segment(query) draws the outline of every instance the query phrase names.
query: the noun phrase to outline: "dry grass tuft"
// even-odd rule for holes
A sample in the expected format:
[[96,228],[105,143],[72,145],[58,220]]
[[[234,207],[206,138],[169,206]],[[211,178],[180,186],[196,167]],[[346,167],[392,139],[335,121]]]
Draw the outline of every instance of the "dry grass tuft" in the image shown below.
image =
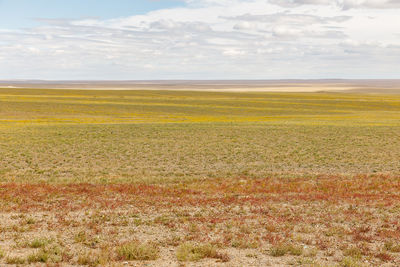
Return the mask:
[[79,253],[77,262],[79,265],[83,265],[92,267],[99,266],[104,266],[109,264],[111,259],[110,258],[110,252],[108,251],[100,251],[86,250],[84,251]]
[[275,245],[270,248],[270,252],[271,256],[275,257],[279,257],[284,256],[287,254],[289,254],[295,256],[299,256],[303,254],[303,247],[290,244],[278,244],[276,245]]
[[26,263],[26,259],[22,257],[18,256],[11,256],[6,258],[6,263],[9,264],[13,264],[17,265],[24,264]]
[[119,246],[116,251],[117,252],[117,256],[119,260],[126,260],[130,261],[135,260],[143,260],[141,261],[156,260],[159,256],[159,249],[157,245],[153,243],[140,243],[136,241],[135,241]]
[[229,257],[227,254],[219,253],[215,247],[210,244],[196,244],[192,242],[187,242],[183,244],[182,244],[177,248],[176,252],[176,256],[179,261],[198,261],[205,258],[211,258],[218,259],[223,262],[225,262],[229,261]]
[[29,247],[34,248],[40,248],[44,247],[50,243],[50,240],[46,238],[37,238],[33,240],[29,243]]

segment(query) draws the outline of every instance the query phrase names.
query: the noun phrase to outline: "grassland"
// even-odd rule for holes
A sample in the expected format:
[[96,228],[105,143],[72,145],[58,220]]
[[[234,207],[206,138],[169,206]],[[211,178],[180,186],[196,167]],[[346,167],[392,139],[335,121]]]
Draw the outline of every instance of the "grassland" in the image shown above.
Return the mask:
[[282,266],[286,265],[323,266],[399,266],[400,259],[400,95],[318,93],[233,93],[170,91],[113,91],[0,89],[0,264],[94,265],[179,266]]

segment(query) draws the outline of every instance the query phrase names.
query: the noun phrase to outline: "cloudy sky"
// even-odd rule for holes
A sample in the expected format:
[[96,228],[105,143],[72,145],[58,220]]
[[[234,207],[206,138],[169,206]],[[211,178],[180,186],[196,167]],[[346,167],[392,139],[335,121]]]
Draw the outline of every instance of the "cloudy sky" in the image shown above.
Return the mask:
[[198,79],[232,79],[365,78],[400,78],[400,0],[179,0],[175,1],[159,0],[0,0],[0,79]]

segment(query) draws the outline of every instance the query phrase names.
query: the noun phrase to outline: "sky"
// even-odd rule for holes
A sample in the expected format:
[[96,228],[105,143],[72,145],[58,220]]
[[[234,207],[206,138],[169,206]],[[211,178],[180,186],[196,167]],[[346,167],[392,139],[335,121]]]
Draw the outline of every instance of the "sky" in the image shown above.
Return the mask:
[[238,79],[323,79],[327,78],[372,79],[389,79],[400,78],[400,0],[178,0],[174,1],[164,0],[0,0],[0,79],[92,80],[99,80]]

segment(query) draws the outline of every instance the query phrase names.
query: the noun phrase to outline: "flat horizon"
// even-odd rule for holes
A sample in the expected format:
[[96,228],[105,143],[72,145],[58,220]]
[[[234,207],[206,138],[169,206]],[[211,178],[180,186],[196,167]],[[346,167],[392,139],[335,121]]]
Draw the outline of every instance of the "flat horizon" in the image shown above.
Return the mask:
[[366,93],[400,94],[400,80],[396,79],[285,79],[275,80],[0,80],[0,88],[33,89],[58,89],[81,90],[161,90],[226,92],[341,92]]

